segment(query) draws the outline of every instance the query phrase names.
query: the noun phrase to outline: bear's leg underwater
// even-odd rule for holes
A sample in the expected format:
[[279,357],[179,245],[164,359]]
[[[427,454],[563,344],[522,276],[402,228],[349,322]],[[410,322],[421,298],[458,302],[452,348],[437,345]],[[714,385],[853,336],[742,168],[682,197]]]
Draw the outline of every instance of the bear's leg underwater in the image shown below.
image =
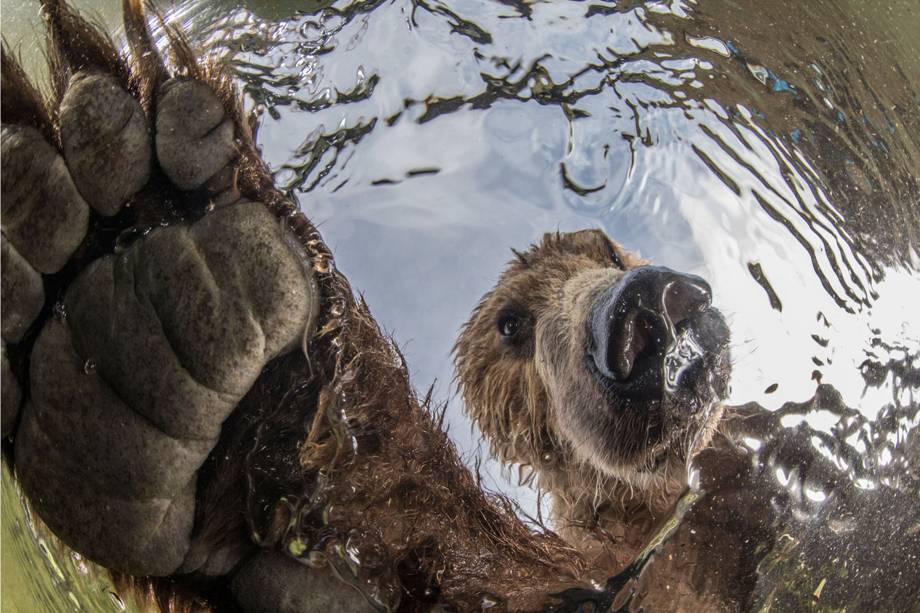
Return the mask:
[[36,513],[64,543],[122,577],[122,584],[172,610],[201,605],[218,609],[281,610],[326,606],[332,593],[340,607],[422,610],[436,603],[459,610],[478,609],[485,598],[506,610],[538,610],[561,603],[556,594],[594,578],[581,557],[553,534],[534,534],[515,518],[509,506],[483,493],[411,386],[401,357],[334,266],[330,251],[297,205],[274,187],[233,84],[217,65],[198,56],[179,33],[166,26],[171,59],[167,64],[156,51],[139,1],[124,1],[129,57],[61,1],[44,2],[52,83],[48,99],[31,83],[6,47],[2,57],[3,452]]

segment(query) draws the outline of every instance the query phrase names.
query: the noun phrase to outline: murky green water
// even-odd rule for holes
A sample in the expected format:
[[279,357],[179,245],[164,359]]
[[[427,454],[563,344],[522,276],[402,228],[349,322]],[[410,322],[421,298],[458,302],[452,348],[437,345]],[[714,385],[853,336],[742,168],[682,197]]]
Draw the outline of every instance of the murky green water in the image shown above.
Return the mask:
[[[913,0],[871,3],[844,1],[713,0],[548,2],[448,0],[364,1],[330,3],[190,2],[172,6],[167,16],[222,55],[263,115],[259,139],[278,182],[295,194],[333,248],[340,266],[403,348],[417,388],[435,385],[435,397],[450,403],[449,430],[471,462],[486,453],[453,392],[450,347],[478,296],[491,287],[512,246],[522,248],[548,231],[600,226],[619,241],[657,262],[709,278],[733,331],[733,404],[755,402],[771,410],[812,398],[818,381],[832,385],[855,416],[824,410],[801,416],[784,412],[779,427],[794,431],[835,467],[833,478],[809,480],[777,464],[776,479],[798,489],[801,543],[849,517],[838,543],[816,536],[808,558],[858,566],[866,543],[888,543],[898,530],[910,545],[920,526],[895,506],[870,516],[839,501],[918,500],[920,357],[920,63],[920,6]],[[116,609],[103,583],[82,573],[83,561],[43,550],[4,472],[3,491],[3,610]],[[537,497],[495,462],[485,462],[486,483],[532,509]],[[34,9],[4,3],[4,33],[28,41]],[[880,584],[857,570],[847,580],[856,588]],[[909,609],[919,587],[901,585],[900,600]],[[917,551],[909,548],[891,564],[920,563]],[[105,22],[117,24],[118,6],[102,6]],[[835,585],[825,583],[815,600],[833,598]],[[761,591],[793,606],[781,592]],[[763,462],[775,461],[764,447]]]

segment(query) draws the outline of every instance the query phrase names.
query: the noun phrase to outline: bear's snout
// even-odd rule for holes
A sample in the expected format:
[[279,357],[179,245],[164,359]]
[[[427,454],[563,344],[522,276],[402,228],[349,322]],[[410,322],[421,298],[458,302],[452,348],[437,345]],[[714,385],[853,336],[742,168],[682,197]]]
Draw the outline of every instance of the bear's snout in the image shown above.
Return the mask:
[[642,266],[629,272],[616,283],[602,292],[596,300],[588,320],[591,345],[591,357],[600,375],[624,387],[620,390],[636,400],[652,400],[660,398],[666,389],[663,384],[668,377],[663,366],[667,362],[666,358],[682,345],[681,340],[692,334],[693,320],[711,308],[712,291],[707,282],[698,276],[680,273],[665,267],[655,266]]

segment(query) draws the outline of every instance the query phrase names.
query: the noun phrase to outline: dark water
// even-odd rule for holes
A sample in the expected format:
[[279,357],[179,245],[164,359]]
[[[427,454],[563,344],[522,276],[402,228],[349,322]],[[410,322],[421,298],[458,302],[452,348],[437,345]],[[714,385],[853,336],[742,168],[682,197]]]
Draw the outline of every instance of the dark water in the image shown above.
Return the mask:
[[[453,392],[450,350],[461,324],[511,255],[549,231],[601,226],[618,241],[655,262],[707,277],[732,329],[734,365],[731,404],[755,403],[776,412],[743,437],[765,479],[788,496],[781,536],[764,563],[755,598],[758,608],[772,602],[777,609],[862,607],[915,608],[919,599],[920,439],[920,275],[920,7],[910,0],[888,4],[814,0],[560,2],[395,0],[236,6],[219,2],[179,4],[167,15],[225,58],[251,100],[263,110],[259,141],[279,183],[295,194],[335,251],[337,262],[405,352],[416,387],[450,404],[447,421],[453,438],[472,465],[480,458],[489,487],[510,494],[528,511],[537,504],[533,490],[515,485],[516,473],[491,462]],[[821,382],[840,393],[807,405]]]

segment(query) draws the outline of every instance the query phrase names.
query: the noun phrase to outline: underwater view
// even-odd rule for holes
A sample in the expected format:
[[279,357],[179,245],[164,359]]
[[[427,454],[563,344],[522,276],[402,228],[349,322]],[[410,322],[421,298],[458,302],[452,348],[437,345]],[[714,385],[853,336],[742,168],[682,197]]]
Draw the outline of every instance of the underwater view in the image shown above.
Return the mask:
[[[528,467],[503,465],[465,411],[456,378],[453,349],[464,322],[512,258],[548,233],[600,228],[626,249],[662,265],[705,278],[730,329],[731,383],[727,404],[741,417],[731,432],[753,461],[746,479],[768,494],[745,499],[731,476],[702,485],[691,462],[690,484],[723,493],[722,529],[749,537],[761,560],[742,590],[750,611],[920,611],[920,36],[920,5],[915,1],[793,0],[425,0],[255,1],[193,0],[159,6],[165,18],[227,66],[258,119],[258,144],[279,188],[296,199],[331,247],[337,265],[402,352],[417,393],[445,412],[443,426],[484,489],[508,496],[535,531],[550,505]],[[2,612],[135,610],[115,594],[103,571],[61,545],[36,521],[4,464],[2,487]],[[38,9],[31,4],[3,0],[3,36],[34,75],[41,71]],[[598,587],[597,610],[628,610],[632,598],[649,590],[639,566]],[[121,4],[96,0],[75,3],[122,38]],[[739,563],[716,556],[706,562],[715,569]],[[165,47],[165,33],[154,30],[156,42]]]

